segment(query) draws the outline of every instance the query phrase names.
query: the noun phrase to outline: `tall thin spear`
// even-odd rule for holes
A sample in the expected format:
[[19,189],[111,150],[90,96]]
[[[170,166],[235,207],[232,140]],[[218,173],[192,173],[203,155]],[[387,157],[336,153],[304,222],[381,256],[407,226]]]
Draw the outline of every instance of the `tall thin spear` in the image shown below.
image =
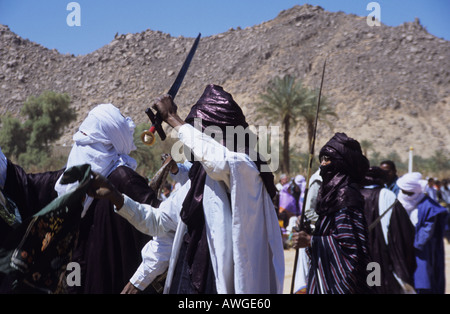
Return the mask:
[[[326,60],[325,58],[323,69],[321,81],[318,98],[316,113],[313,135],[311,142],[311,147],[309,155],[308,167],[307,172],[306,184],[304,196],[304,201],[302,205],[302,210],[300,218],[299,227],[300,231],[305,229],[304,222],[305,224],[305,208],[307,196],[309,188],[309,184],[311,173],[313,157],[314,157],[314,152],[316,135],[318,119],[319,115],[320,107],[321,94],[323,85],[326,65]],[[291,286],[291,294],[295,293],[294,292],[294,286],[297,267],[298,257],[299,253],[299,249],[296,249],[294,261],[294,266],[292,279]]]

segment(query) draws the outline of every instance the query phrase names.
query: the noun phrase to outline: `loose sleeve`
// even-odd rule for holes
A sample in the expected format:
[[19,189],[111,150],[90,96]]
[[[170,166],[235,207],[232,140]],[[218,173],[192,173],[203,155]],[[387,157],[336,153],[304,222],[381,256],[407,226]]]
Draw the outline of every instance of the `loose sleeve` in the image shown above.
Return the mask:
[[190,149],[196,159],[201,162],[206,172],[213,180],[222,181],[226,184],[229,189],[230,185],[230,170],[228,162],[229,154],[229,150],[209,136],[204,134],[189,124],[184,124],[179,128],[178,135],[180,141]]
[[177,164],[178,168],[178,172],[176,174],[170,173],[172,179],[182,185],[186,183],[189,179],[189,171],[192,165],[189,161],[185,161],[183,164],[179,163]]
[[142,262],[130,280],[131,283],[137,288],[142,291],[146,289],[159,275],[163,274],[168,267],[173,243],[173,233],[166,233],[166,234],[152,239],[144,246],[141,252]]
[[159,209],[155,208],[150,205],[137,202],[133,200],[125,194],[123,194],[124,198],[124,203],[120,210],[115,209],[116,213],[124,218],[130,223],[138,230],[143,233],[155,237],[164,234],[169,229],[165,229],[164,224],[163,212]]
[[123,194],[124,198],[124,205],[119,210],[115,209],[116,213],[123,217],[133,225],[137,229],[143,233],[155,237],[161,236],[168,232],[175,232],[179,221],[179,212],[181,209],[186,194],[190,187],[190,181],[188,181],[175,193],[172,194],[156,208],[150,205],[137,202],[132,199],[125,194]]
[[22,218],[29,217],[36,213],[47,205],[57,197],[57,193],[54,189],[57,179],[63,174],[64,169],[57,171],[53,171],[31,174],[26,173],[24,169],[8,160],[6,171],[7,175],[5,181],[4,192],[15,202],[19,209]]
[[437,219],[437,216],[431,215],[427,215],[423,221],[421,222],[421,226],[417,229],[415,237],[414,246],[417,250],[423,250],[428,241],[430,240],[434,233],[434,231]]

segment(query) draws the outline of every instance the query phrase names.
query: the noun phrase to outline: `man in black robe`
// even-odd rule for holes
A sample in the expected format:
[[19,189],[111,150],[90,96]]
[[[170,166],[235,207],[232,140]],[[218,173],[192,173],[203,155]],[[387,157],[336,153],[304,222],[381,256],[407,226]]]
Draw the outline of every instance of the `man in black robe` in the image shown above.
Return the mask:
[[[54,188],[57,179],[63,174],[64,169],[49,172],[39,173],[26,173],[24,169],[7,159],[6,170],[4,174],[6,178],[2,192],[4,196],[10,198],[17,207],[21,223],[36,213],[58,196]],[[13,229],[4,219],[0,219],[0,246],[6,245],[5,240],[6,242]]]
[[301,248],[305,247],[311,261],[307,287],[307,294],[359,294],[372,292],[366,281],[368,273],[366,269],[370,261],[368,253],[367,238],[367,227],[363,212],[364,208],[364,199],[361,194],[359,185],[369,167],[369,163],[367,159],[362,153],[360,145],[357,141],[349,137],[344,133],[336,133],[320,151],[319,158],[321,162],[320,172],[323,182],[318,193],[316,211],[318,218],[313,234],[309,235],[304,231],[294,232],[293,239],[294,248]]
[[[10,254],[17,246],[26,232],[31,217],[51,202],[58,195],[53,188],[57,180],[62,174],[64,169],[49,172],[39,173],[27,173],[24,169],[17,165],[7,158],[0,149],[0,188],[2,202],[0,209],[0,293],[9,293],[13,292],[13,283],[15,277],[10,274]],[[16,293],[21,292],[34,293],[38,291],[28,286],[22,285],[18,286],[16,285],[14,289]]]
[[[142,261],[140,252],[143,247],[151,238],[138,231],[124,219],[114,213],[113,206],[108,200],[95,200],[80,223],[80,233],[77,244],[73,254],[73,261],[80,264],[82,271],[82,282],[80,287],[74,287],[77,293],[86,293],[101,294],[120,293]],[[136,201],[153,205],[156,198],[154,191],[150,189],[145,178],[126,166],[120,166],[107,177],[113,185],[120,191]]]
[[[151,238],[138,231],[123,218],[115,214],[111,203],[106,200],[94,200],[88,198],[85,203],[79,230],[79,236],[73,252],[73,262],[79,263],[81,267],[81,286],[69,287],[68,292],[73,293],[106,294],[120,293],[127,284],[142,260],[141,249]],[[67,167],[87,163],[91,165],[93,171],[101,173],[109,178],[116,188],[138,202],[150,204],[156,207],[159,205],[155,192],[150,188],[146,179],[134,171],[137,162],[128,155],[135,147],[133,141],[134,124],[129,118],[125,118],[116,107],[110,104],[102,104],[91,110],[74,137],[75,142],[69,155]],[[57,182],[55,189],[61,193],[65,192],[66,187],[61,187]]]
[[[413,274],[416,266],[413,243],[415,231],[407,213],[400,202],[396,202],[396,195],[391,191],[382,187],[386,181],[386,175],[385,171],[378,167],[370,167],[363,181],[363,186],[361,193],[365,199],[365,206],[364,211],[367,223],[369,226],[369,239],[368,243],[369,251],[373,261],[378,263],[381,268],[381,281],[379,286],[374,286],[375,292],[383,294],[398,294],[402,293],[413,292],[414,282]],[[385,219],[381,220],[380,215],[384,215]]]

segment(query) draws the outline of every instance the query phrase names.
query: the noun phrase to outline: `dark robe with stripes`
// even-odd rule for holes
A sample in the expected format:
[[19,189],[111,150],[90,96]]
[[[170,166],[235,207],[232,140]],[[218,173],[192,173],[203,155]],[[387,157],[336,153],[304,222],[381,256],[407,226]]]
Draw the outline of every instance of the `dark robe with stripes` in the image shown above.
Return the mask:
[[367,283],[368,270],[366,270],[369,262],[371,261],[367,244],[367,226],[364,215],[364,199],[360,192],[359,184],[362,180],[369,167],[369,162],[362,154],[359,143],[344,133],[336,133],[320,151],[319,157],[326,156],[330,157],[330,164],[321,164],[320,171],[323,182],[318,193],[316,212],[319,216],[311,241],[311,246],[307,250],[311,260],[311,265],[308,278],[307,293],[339,294],[358,293],[372,293]]
[[311,246],[307,251],[311,259],[311,266],[308,278],[307,294],[329,294],[372,293],[366,282],[368,273],[366,268],[370,260],[367,244],[367,235],[365,218],[362,210],[344,208],[330,215],[319,216],[312,239]]

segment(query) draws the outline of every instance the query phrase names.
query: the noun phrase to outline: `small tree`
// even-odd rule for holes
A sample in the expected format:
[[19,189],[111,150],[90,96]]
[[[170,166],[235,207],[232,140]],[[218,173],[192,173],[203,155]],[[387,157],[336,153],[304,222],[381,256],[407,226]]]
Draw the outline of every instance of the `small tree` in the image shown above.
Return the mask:
[[20,121],[9,114],[9,113],[0,119],[1,124],[0,135],[0,145],[2,150],[5,155],[12,157],[17,157],[21,154],[26,151],[26,143],[27,139],[25,131]]
[[23,124],[15,118],[10,115],[6,115],[1,121],[2,127],[0,131],[0,144],[6,155],[11,158],[14,158],[25,168],[32,166],[37,169],[39,165],[48,165],[48,162],[50,153],[49,148],[49,144],[60,138],[65,127],[77,117],[74,109],[70,108],[70,97],[66,94],[58,94],[51,91],[47,91],[36,97],[32,96],[27,99],[20,113],[27,118]]
[[27,99],[21,112],[29,118],[24,124],[24,128],[29,132],[29,136],[27,144],[32,147],[39,148],[47,147],[49,143],[54,141],[60,138],[65,127],[77,117],[74,109],[70,108],[70,97],[66,94],[60,94],[50,91],[46,91],[37,97],[32,96]]
[[372,149],[373,145],[371,141],[367,140],[361,140],[360,143],[360,145],[364,155],[367,157],[368,157],[368,150],[371,149]]

